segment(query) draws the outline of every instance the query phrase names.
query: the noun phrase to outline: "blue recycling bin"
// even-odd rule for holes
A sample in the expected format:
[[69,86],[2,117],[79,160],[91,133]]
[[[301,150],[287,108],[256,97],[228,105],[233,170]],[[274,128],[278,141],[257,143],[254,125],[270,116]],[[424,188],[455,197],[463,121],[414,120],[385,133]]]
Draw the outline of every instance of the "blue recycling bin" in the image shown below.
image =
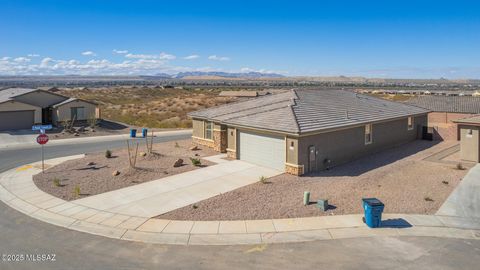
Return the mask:
[[382,213],[384,209],[384,204],[379,200],[375,198],[363,198],[362,201],[364,212],[364,221],[367,225],[367,226],[371,228],[375,228],[380,227],[381,223],[382,215]]
[[136,136],[136,134],[137,130],[135,129],[130,129],[130,136],[131,138],[135,138]]
[[142,135],[144,138],[148,136],[147,135],[148,129],[146,128],[142,128]]

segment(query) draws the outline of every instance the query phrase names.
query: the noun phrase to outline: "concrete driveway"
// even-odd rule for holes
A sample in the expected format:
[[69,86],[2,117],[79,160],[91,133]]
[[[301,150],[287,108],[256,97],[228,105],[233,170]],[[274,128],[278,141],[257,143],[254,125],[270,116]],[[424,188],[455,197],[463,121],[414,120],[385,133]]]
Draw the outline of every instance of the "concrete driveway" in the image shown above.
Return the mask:
[[270,177],[283,173],[279,171],[238,160],[230,161],[224,160],[225,154],[206,158],[218,164],[212,166],[171,176],[158,180],[148,182],[77,200],[71,202],[86,207],[123,215],[150,218],[215,196],[259,181],[261,176]]
[[462,217],[469,218],[480,218],[480,164],[477,165],[471,169],[456,188],[450,195],[435,215],[452,216]]

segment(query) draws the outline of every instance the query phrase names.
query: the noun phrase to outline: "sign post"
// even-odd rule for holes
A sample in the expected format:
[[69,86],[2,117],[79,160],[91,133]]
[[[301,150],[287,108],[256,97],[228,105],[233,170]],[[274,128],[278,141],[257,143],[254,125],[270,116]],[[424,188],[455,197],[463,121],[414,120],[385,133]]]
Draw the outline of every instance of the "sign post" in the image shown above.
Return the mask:
[[45,134],[40,134],[36,139],[38,144],[42,145],[41,146],[42,158],[42,174],[44,171],[44,146],[48,141],[49,139],[47,135]]

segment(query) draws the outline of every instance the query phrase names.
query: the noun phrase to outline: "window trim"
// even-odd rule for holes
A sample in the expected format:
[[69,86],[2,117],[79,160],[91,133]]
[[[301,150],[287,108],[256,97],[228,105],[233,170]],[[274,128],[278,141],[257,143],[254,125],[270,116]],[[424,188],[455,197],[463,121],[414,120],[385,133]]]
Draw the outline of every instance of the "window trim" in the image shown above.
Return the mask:
[[414,118],[412,117],[408,117],[407,120],[407,130],[413,130],[414,128]]
[[[209,121],[205,121],[204,124],[204,138],[208,140],[213,140],[213,122]],[[210,131],[210,137],[207,136],[207,132]],[[210,128],[207,127],[210,125]]]
[[[366,124],[364,127],[364,141],[365,145],[368,145],[373,143],[373,125],[371,124]],[[367,134],[369,134],[369,141],[367,141]],[[367,126],[369,130],[369,133],[367,133]]]

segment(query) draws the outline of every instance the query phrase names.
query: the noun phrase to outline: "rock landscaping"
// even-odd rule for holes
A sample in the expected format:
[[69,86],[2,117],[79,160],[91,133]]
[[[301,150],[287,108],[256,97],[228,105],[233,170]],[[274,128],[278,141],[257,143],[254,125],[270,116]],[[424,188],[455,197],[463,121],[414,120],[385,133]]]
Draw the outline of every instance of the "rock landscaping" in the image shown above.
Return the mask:
[[126,187],[197,169],[200,168],[190,163],[190,158],[198,154],[197,159],[201,160],[202,167],[215,164],[201,158],[217,154],[212,150],[202,147],[194,152],[190,149],[192,140],[180,140],[176,142],[170,142],[153,144],[153,149],[149,155],[145,150],[146,146],[144,139],[138,139],[139,147],[135,167],[131,167],[128,151],[126,147],[122,149],[108,149],[103,152],[87,154],[84,158],[68,161],[48,169],[43,173],[38,174],[33,177],[34,182],[41,190],[59,198],[69,201]]
[[[329,215],[355,214],[362,213],[361,199],[365,197],[376,197],[385,203],[385,213],[432,214],[436,212],[448,196],[469,170],[459,170],[454,162],[432,162],[424,159],[453,145],[449,141],[437,144],[425,141],[417,141],[412,143],[366,157],[353,162],[318,173],[301,177],[284,174],[267,179],[260,178],[259,182],[170,212],[156,217],[161,219],[184,220],[238,220],[287,218]],[[323,211],[317,204],[319,200],[328,200],[327,211]],[[310,192],[310,199],[307,205],[303,205],[304,191]],[[461,165],[470,170],[472,164]]]

